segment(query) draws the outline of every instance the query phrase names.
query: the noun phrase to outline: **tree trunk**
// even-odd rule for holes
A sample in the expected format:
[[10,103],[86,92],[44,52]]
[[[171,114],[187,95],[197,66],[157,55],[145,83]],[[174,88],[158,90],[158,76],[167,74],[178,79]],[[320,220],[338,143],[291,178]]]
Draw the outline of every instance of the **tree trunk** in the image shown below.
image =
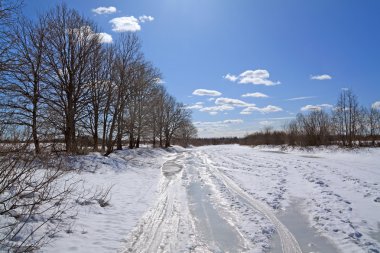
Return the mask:
[[135,144],[134,143],[134,138],[133,131],[131,131],[129,135],[129,148],[132,149],[133,149]]
[[38,136],[37,129],[37,100],[35,97],[33,103],[32,121],[32,132],[33,140],[35,148],[35,152],[36,154],[40,154],[40,149]]
[[139,148],[140,142],[140,136],[138,136],[136,140],[136,142],[135,147],[138,148]]
[[117,134],[117,150],[122,150],[122,125],[123,119],[121,114],[122,114],[120,110],[120,115],[118,117]]
[[99,145],[98,140],[98,132],[96,129],[93,137],[94,144],[93,142],[93,151],[96,151],[94,152],[98,151],[98,143]]

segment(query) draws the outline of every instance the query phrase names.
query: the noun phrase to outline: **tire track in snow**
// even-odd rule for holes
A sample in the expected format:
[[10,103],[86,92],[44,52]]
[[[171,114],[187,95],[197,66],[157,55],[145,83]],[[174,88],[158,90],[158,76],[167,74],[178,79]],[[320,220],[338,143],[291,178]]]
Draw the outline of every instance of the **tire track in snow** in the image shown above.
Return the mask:
[[205,244],[199,241],[195,234],[192,222],[187,208],[188,204],[183,202],[187,199],[182,195],[187,193],[182,184],[183,168],[181,160],[185,157],[181,154],[166,162],[162,167],[162,178],[160,184],[159,195],[154,207],[147,212],[140,221],[138,225],[129,235],[126,239],[124,249],[120,251],[124,253],[131,252],[144,252],[148,253],[155,252],[186,252],[185,251],[211,253]]
[[264,204],[259,201],[254,199],[250,196],[243,190],[232,180],[217,168],[210,163],[210,159],[205,155],[200,155],[198,152],[197,154],[210,169],[212,173],[232,191],[243,199],[253,208],[260,212],[272,222],[276,228],[278,234],[280,238],[283,253],[302,253],[301,249],[297,241],[291,232],[281,223],[270,209]]

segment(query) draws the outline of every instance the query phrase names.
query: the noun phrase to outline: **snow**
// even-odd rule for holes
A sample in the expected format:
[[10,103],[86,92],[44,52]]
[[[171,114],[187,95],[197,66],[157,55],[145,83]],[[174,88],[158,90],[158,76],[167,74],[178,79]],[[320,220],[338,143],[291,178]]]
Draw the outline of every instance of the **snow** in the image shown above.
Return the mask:
[[[71,160],[72,169],[76,169],[72,174],[85,181],[83,184],[85,189],[90,192],[98,187],[105,187],[112,186],[111,193],[110,205],[105,207],[101,207],[97,204],[78,206],[77,215],[73,221],[70,230],[61,232],[55,240],[43,248],[43,252],[114,252],[123,246],[123,241],[145,212],[150,206],[156,197],[158,184],[161,174],[161,165],[174,154],[170,153],[161,149],[156,149],[143,148],[136,150],[128,150],[118,151],[112,154],[107,158],[98,153],[93,153],[86,156],[72,157]],[[77,172],[79,168],[80,173]]]
[[[43,252],[229,252],[318,252],[331,246],[331,252],[380,252],[380,246],[380,149],[367,149],[345,150],[332,147],[311,149],[285,148],[278,146],[251,147],[235,145],[221,145],[184,149],[176,147],[168,150],[145,148],[119,151],[106,157],[94,152],[86,156],[70,157],[70,167],[73,171],[72,175],[85,181],[83,187],[88,191],[101,187],[112,186],[110,205],[102,208],[98,204],[78,205],[78,213],[70,230],[61,232],[52,243],[43,248]],[[301,238],[303,233],[309,238]],[[315,245],[321,243],[327,247]]]
[[333,242],[337,248],[343,252],[360,252],[380,250],[379,238],[372,235],[379,233],[380,215],[380,204],[374,200],[380,195],[380,149],[342,150],[327,148],[308,150],[297,149],[284,151],[281,147],[258,147],[253,149],[249,147],[236,146],[220,146],[199,148],[206,154],[231,178],[254,197],[265,202],[279,213],[284,212],[296,199],[302,207],[302,213],[307,216],[310,225]]

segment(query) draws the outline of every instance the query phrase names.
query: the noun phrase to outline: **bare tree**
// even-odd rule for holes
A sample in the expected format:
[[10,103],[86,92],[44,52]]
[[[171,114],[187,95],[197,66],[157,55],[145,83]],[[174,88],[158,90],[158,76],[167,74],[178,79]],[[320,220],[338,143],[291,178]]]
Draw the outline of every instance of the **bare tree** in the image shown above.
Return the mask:
[[91,62],[91,56],[98,48],[100,42],[98,36],[93,36],[96,31],[92,22],[80,15],[77,11],[67,8],[66,5],[60,5],[48,12],[43,19],[48,30],[46,39],[47,43],[46,65],[49,70],[48,75],[48,88],[45,100],[51,112],[61,124],[57,125],[64,135],[67,152],[77,152],[76,133],[78,121],[83,117],[83,113],[88,102],[88,86],[91,80],[90,70]]
[[41,93],[43,89],[43,81],[45,69],[43,67],[43,59],[45,52],[45,28],[39,23],[34,24],[30,21],[25,19],[20,19],[14,27],[13,35],[15,39],[12,49],[14,59],[13,66],[9,73],[9,79],[0,89],[5,98],[0,103],[0,105],[5,108],[6,115],[2,115],[6,118],[6,123],[23,127],[27,127],[31,128],[32,136],[36,154],[40,153],[39,136],[38,130],[40,119]]
[[107,92],[110,87],[108,78],[110,69],[109,59],[107,56],[107,49],[103,48],[101,44],[98,44],[96,48],[94,48],[93,54],[90,55],[89,72],[88,95],[88,102],[86,106],[86,115],[82,119],[82,128],[91,134],[92,138],[93,150],[96,151],[98,150],[99,142],[99,135],[100,127],[102,124],[101,120],[105,118],[101,116],[105,113],[105,109],[107,101]]
[[[115,52],[115,56],[112,75],[112,81],[114,84],[114,91],[115,95],[110,106],[110,124],[108,130],[107,149],[106,154],[110,154],[113,150],[114,144],[117,143],[117,149],[122,149],[122,140],[124,132],[125,112],[126,104],[130,96],[131,87],[135,77],[135,71],[136,63],[141,59],[142,55],[140,51],[140,43],[138,38],[135,34],[130,33],[126,34],[122,34],[116,45]],[[116,136],[113,135],[116,131]]]
[[104,73],[104,77],[105,83],[103,83],[104,87],[104,101],[102,119],[102,151],[104,152],[106,148],[106,145],[108,145],[109,141],[107,141],[110,124],[112,121],[112,109],[113,101],[115,97],[114,92],[115,92],[114,75],[113,69],[115,57],[115,46],[110,46],[105,49],[103,61]]
[[360,120],[359,122],[359,107],[356,95],[353,94],[351,90],[342,90],[336,106],[334,112],[333,119],[334,117],[335,128],[338,136],[340,136],[342,144],[343,145],[353,146],[358,132]]
[[171,145],[171,141],[173,136],[183,123],[183,122],[189,118],[191,114],[189,110],[185,109],[186,108],[182,104],[175,101],[174,97],[170,96],[168,96],[165,101],[164,106],[163,120],[164,120],[163,128],[163,132],[165,139],[165,147],[169,147]]
[[367,113],[367,119],[366,124],[367,122],[369,136],[372,144],[372,146],[375,146],[376,145],[376,141],[380,134],[380,110],[373,107],[371,107]]
[[14,37],[12,35],[12,26],[14,23],[22,2],[18,0],[0,0],[0,81],[1,81],[3,73],[7,71],[11,67],[13,58],[11,54],[11,49],[14,41]]
[[159,145],[159,147],[163,147],[164,118],[164,114],[165,102],[170,95],[167,92],[164,86],[157,86],[153,89],[153,93],[152,102],[154,105],[151,112],[150,123],[152,127],[152,143],[153,147],[156,147],[156,142],[158,137]]
[[174,135],[175,141],[180,145],[184,147],[188,147],[189,146],[192,139],[197,137],[197,130],[196,128],[191,121],[189,117],[188,119],[183,120],[183,121],[181,124],[181,125]]
[[127,108],[127,115],[128,117],[126,127],[127,125],[127,131],[129,134],[129,148],[139,147],[140,142],[143,135],[147,135],[147,133],[150,129],[149,123],[152,112],[152,108],[155,106],[154,101],[154,92],[156,92],[155,86],[160,75],[157,69],[156,69],[148,62],[140,62],[136,67],[134,82],[130,88],[130,94],[128,97]]

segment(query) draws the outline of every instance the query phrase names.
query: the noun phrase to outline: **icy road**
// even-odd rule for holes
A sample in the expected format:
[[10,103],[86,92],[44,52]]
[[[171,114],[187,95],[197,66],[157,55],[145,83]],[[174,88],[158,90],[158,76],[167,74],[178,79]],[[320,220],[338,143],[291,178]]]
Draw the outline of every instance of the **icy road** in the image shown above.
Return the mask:
[[379,252],[380,202],[380,177],[379,158],[374,154],[331,153],[328,150],[310,154],[306,152],[284,152],[276,148],[258,149],[232,145],[188,149],[173,155],[161,166],[162,176],[160,180],[158,198],[155,204],[143,217],[125,241],[126,245],[121,252],[291,252]]

